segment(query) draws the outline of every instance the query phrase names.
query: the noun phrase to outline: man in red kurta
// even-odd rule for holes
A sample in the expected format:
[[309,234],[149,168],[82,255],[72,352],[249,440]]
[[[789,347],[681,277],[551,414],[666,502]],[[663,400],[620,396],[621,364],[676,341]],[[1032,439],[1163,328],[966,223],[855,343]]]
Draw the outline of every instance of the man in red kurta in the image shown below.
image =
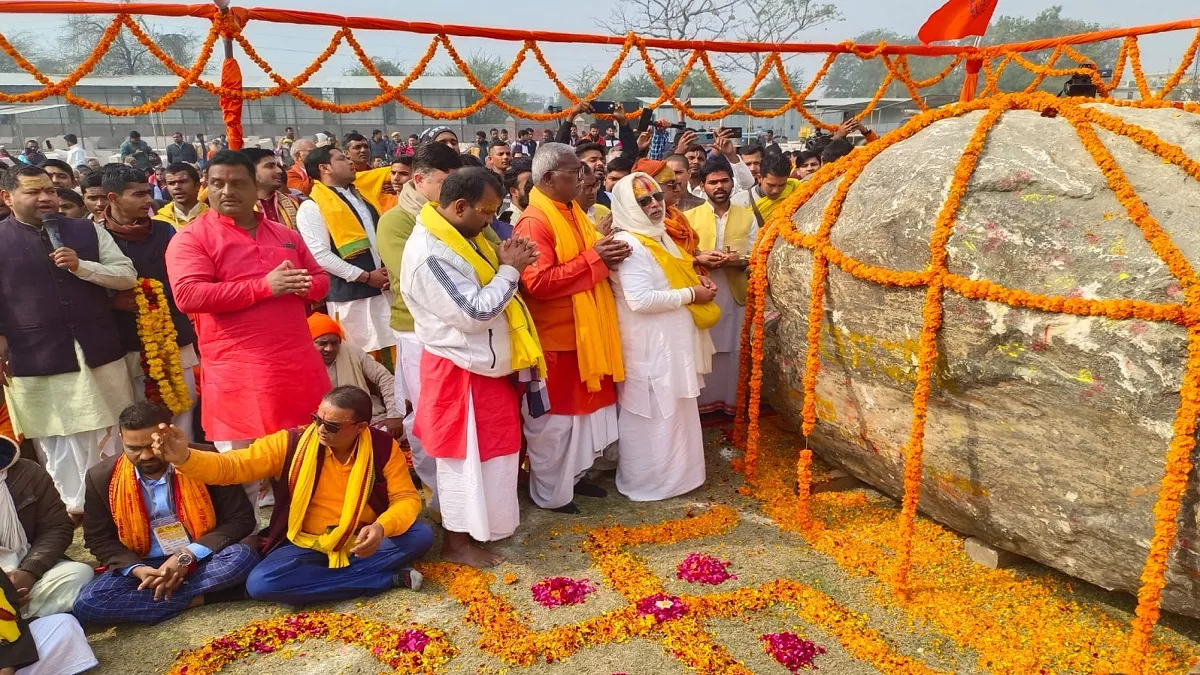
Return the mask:
[[527,237],[536,244],[541,256],[521,273],[522,291],[534,320],[548,365],[547,385],[550,413],[537,418],[526,415],[524,427],[528,448],[531,499],[540,507],[570,513],[579,512],[573,501],[574,494],[604,497],[604,489],[581,480],[598,456],[618,439],[615,382],[624,379],[614,301],[608,279],[610,270],[631,254],[629,246],[610,237],[598,238],[593,225],[575,202],[579,195],[582,164],[568,145],[547,142],[538,148],[533,161],[533,179],[537,183],[530,196],[530,204],[514,227],[514,236]]
[[[193,316],[203,368],[201,381],[202,421],[206,436],[223,451],[246,447],[254,440],[283,429],[307,425],[330,384],[326,369],[312,342],[306,320],[305,303],[322,299],[329,289],[328,277],[307,249],[300,234],[254,210],[257,199],[254,164],[239,152],[221,151],[211,159],[208,174],[210,209],[173,238],[166,253],[168,274],[179,310]],[[251,503],[257,499],[256,482]]]

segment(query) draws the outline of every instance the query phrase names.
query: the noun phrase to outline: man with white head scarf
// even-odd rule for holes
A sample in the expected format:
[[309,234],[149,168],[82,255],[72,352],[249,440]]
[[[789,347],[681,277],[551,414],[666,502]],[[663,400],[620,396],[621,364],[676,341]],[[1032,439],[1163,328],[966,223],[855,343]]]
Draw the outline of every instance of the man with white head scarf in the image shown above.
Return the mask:
[[709,279],[696,274],[691,253],[678,248],[664,225],[666,206],[662,189],[648,174],[637,172],[620,180],[614,188],[612,204],[615,238],[628,244],[633,252],[612,275],[621,332],[626,381],[618,385],[619,432],[622,442],[616,478],[617,489],[634,502],[660,500],[684,494],[702,485],[705,480],[704,450],[697,401],[705,374],[711,370],[714,347],[707,330],[719,321],[721,312],[714,301],[717,286]]

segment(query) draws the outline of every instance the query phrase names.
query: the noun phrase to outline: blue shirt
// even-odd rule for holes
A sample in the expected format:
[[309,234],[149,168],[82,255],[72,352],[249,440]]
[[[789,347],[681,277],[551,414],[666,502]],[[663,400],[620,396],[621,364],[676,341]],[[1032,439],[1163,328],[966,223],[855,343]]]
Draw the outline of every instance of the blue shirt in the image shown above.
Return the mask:
[[[154,480],[143,478],[139,470],[135,469],[137,473],[144,502],[147,508],[148,518],[151,523],[160,518],[173,516],[177,518],[171,497],[170,480],[174,468],[170,467],[159,478]],[[186,547],[198,560],[202,560],[212,554],[211,549],[194,542]],[[146,559],[162,558],[166,557],[156,537],[151,531],[151,545]],[[120,572],[124,575],[128,575],[134,568],[144,565],[140,563],[125,568]]]

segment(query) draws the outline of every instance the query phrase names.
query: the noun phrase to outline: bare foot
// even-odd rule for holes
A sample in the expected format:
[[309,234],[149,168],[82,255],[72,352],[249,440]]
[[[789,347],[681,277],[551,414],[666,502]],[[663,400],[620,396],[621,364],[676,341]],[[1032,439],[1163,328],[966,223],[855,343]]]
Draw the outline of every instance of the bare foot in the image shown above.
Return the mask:
[[457,533],[446,531],[441,554],[443,560],[462,564],[478,568],[488,568],[496,566],[504,562],[506,557],[490,551],[480,545],[464,533]]

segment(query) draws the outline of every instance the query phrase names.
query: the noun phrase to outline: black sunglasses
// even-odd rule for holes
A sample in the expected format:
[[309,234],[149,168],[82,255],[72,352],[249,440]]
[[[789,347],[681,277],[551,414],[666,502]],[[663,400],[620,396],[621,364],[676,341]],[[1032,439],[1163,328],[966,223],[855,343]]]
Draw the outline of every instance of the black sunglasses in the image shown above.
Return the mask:
[[665,199],[663,192],[659,191],[639,198],[635,202],[642,208],[646,208],[654,201],[658,201],[663,202]]
[[338,434],[345,424],[354,424],[352,423],[334,422],[324,420],[314,413],[311,416],[312,423],[324,428],[329,434]]

